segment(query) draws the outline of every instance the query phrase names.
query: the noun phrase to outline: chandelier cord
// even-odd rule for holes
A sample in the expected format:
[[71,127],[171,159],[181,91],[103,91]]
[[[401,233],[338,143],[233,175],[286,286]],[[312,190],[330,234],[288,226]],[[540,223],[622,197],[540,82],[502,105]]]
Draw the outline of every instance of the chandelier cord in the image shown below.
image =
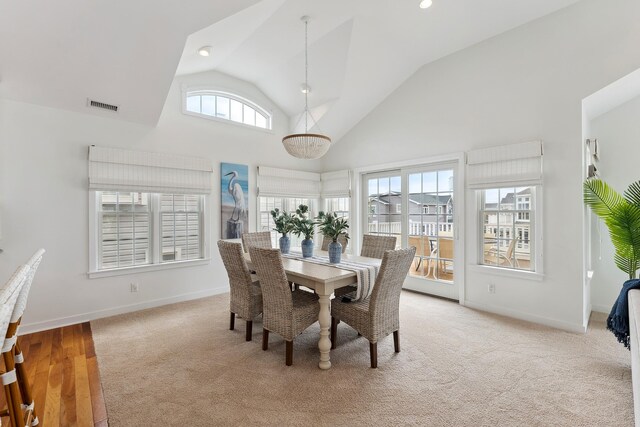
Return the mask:
[[305,133],[309,132],[308,131],[308,116],[309,114],[308,109],[308,94],[309,90],[308,81],[308,20],[305,20]]

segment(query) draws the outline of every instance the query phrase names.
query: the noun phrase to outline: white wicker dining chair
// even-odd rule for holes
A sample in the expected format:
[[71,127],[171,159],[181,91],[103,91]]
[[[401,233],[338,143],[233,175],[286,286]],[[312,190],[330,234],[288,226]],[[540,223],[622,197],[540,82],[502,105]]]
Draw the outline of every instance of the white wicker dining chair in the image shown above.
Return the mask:
[[257,276],[252,275],[249,270],[243,255],[241,244],[220,240],[218,240],[218,247],[228,276],[230,288],[230,324],[229,329],[234,330],[236,315],[246,320],[246,332],[245,337],[246,341],[252,341],[252,333],[253,319],[263,312],[263,298],[259,282],[257,280]]
[[385,252],[378,275],[371,295],[366,300],[355,302],[344,302],[336,298],[332,302],[331,312],[332,316],[331,333],[332,348],[336,348],[337,338],[337,325],[339,321],[343,321],[355,329],[370,342],[370,356],[372,368],[377,368],[377,344],[379,340],[392,333],[394,334],[394,344],[395,352],[400,352],[399,333],[399,302],[402,286],[415,256],[416,248],[412,247],[408,249],[393,250]]
[[251,260],[259,278],[263,296],[263,343],[262,347],[265,352],[268,348],[269,331],[282,335],[286,342],[286,365],[291,366],[293,362],[293,339],[318,320],[319,310],[318,296],[309,292],[298,290],[291,292],[283,265],[280,251],[276,249],[269,249],[250,247],[250,254]]
[[13,344],[7,338],[12,315],[21,289],[24,284],[29,272],[29,266],[24,265],[18,268],[0,292],[0,346],[3,350],[4,370],[0,372],[0,378],[2,381],[5,394],[5,399],[7,403],[7,409],[2,412],[3,416],[9,416],[11,426],[31,426],[33,421],[32,418],[32,411],[23,412],[23,403],[19,387],[13,358],[4,353],[5,348],[12,348]]
[[28,374],[24,365],[24,358],[18,340],[18,331],[27,303],[33,280],[46,250],[40,248],[29,260],[27,264],[29,268],[23,285],[20,290],[6,335],[5,344],[2,348],[3,357],[12,359],[16,369],[17,379],[24,410],[31,413],[32,417],[32,426],[38,425],[39,421],[35,409],[35,405],[29,381]]

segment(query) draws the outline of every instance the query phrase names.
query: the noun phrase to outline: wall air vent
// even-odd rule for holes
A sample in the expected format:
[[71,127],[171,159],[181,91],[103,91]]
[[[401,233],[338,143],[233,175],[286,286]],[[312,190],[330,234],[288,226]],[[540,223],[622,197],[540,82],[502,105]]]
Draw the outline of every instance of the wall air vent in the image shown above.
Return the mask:
[[89,99],[87,101],[88,106],[91,107],[98,108],[110,111],[117,112],[119,108],[119,106]]

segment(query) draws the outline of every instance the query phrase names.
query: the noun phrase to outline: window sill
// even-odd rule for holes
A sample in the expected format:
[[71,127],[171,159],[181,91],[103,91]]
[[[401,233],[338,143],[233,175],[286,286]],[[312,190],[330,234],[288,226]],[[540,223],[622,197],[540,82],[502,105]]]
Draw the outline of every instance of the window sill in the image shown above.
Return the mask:
[[133,274],[169,269],[176,268],[196,266],[209,264],[211,260],[207,258],[208,259],[203,259],[180,261],[167,263],[146,265],[126,267],[121,268],[88,272],[89,279]]
[[517,278],[526,280],[539,281],[543,281],[545,276],[541,273],[528,271],[519,270],[483,265],[470,264],[472,265],[468,265],[469,270],[484,274],[496,275],[501,276]]

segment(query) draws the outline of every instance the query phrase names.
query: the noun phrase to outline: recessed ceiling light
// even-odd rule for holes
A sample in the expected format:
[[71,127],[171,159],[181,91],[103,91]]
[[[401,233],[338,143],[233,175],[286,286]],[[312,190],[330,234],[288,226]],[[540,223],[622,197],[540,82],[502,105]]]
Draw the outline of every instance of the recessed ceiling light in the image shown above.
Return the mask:
[[419,7],[423,9],[426,9],[432,6],[433,3],[432,0],[421,0]]
[[210,46],[204,46],[200,48],[197,51],[200,56],[207,57],[211,55],[212,47]]
[[304,94],[306,94],[311,93],[311,87],[306,84],[302,84],[300,88],[301,92]]

